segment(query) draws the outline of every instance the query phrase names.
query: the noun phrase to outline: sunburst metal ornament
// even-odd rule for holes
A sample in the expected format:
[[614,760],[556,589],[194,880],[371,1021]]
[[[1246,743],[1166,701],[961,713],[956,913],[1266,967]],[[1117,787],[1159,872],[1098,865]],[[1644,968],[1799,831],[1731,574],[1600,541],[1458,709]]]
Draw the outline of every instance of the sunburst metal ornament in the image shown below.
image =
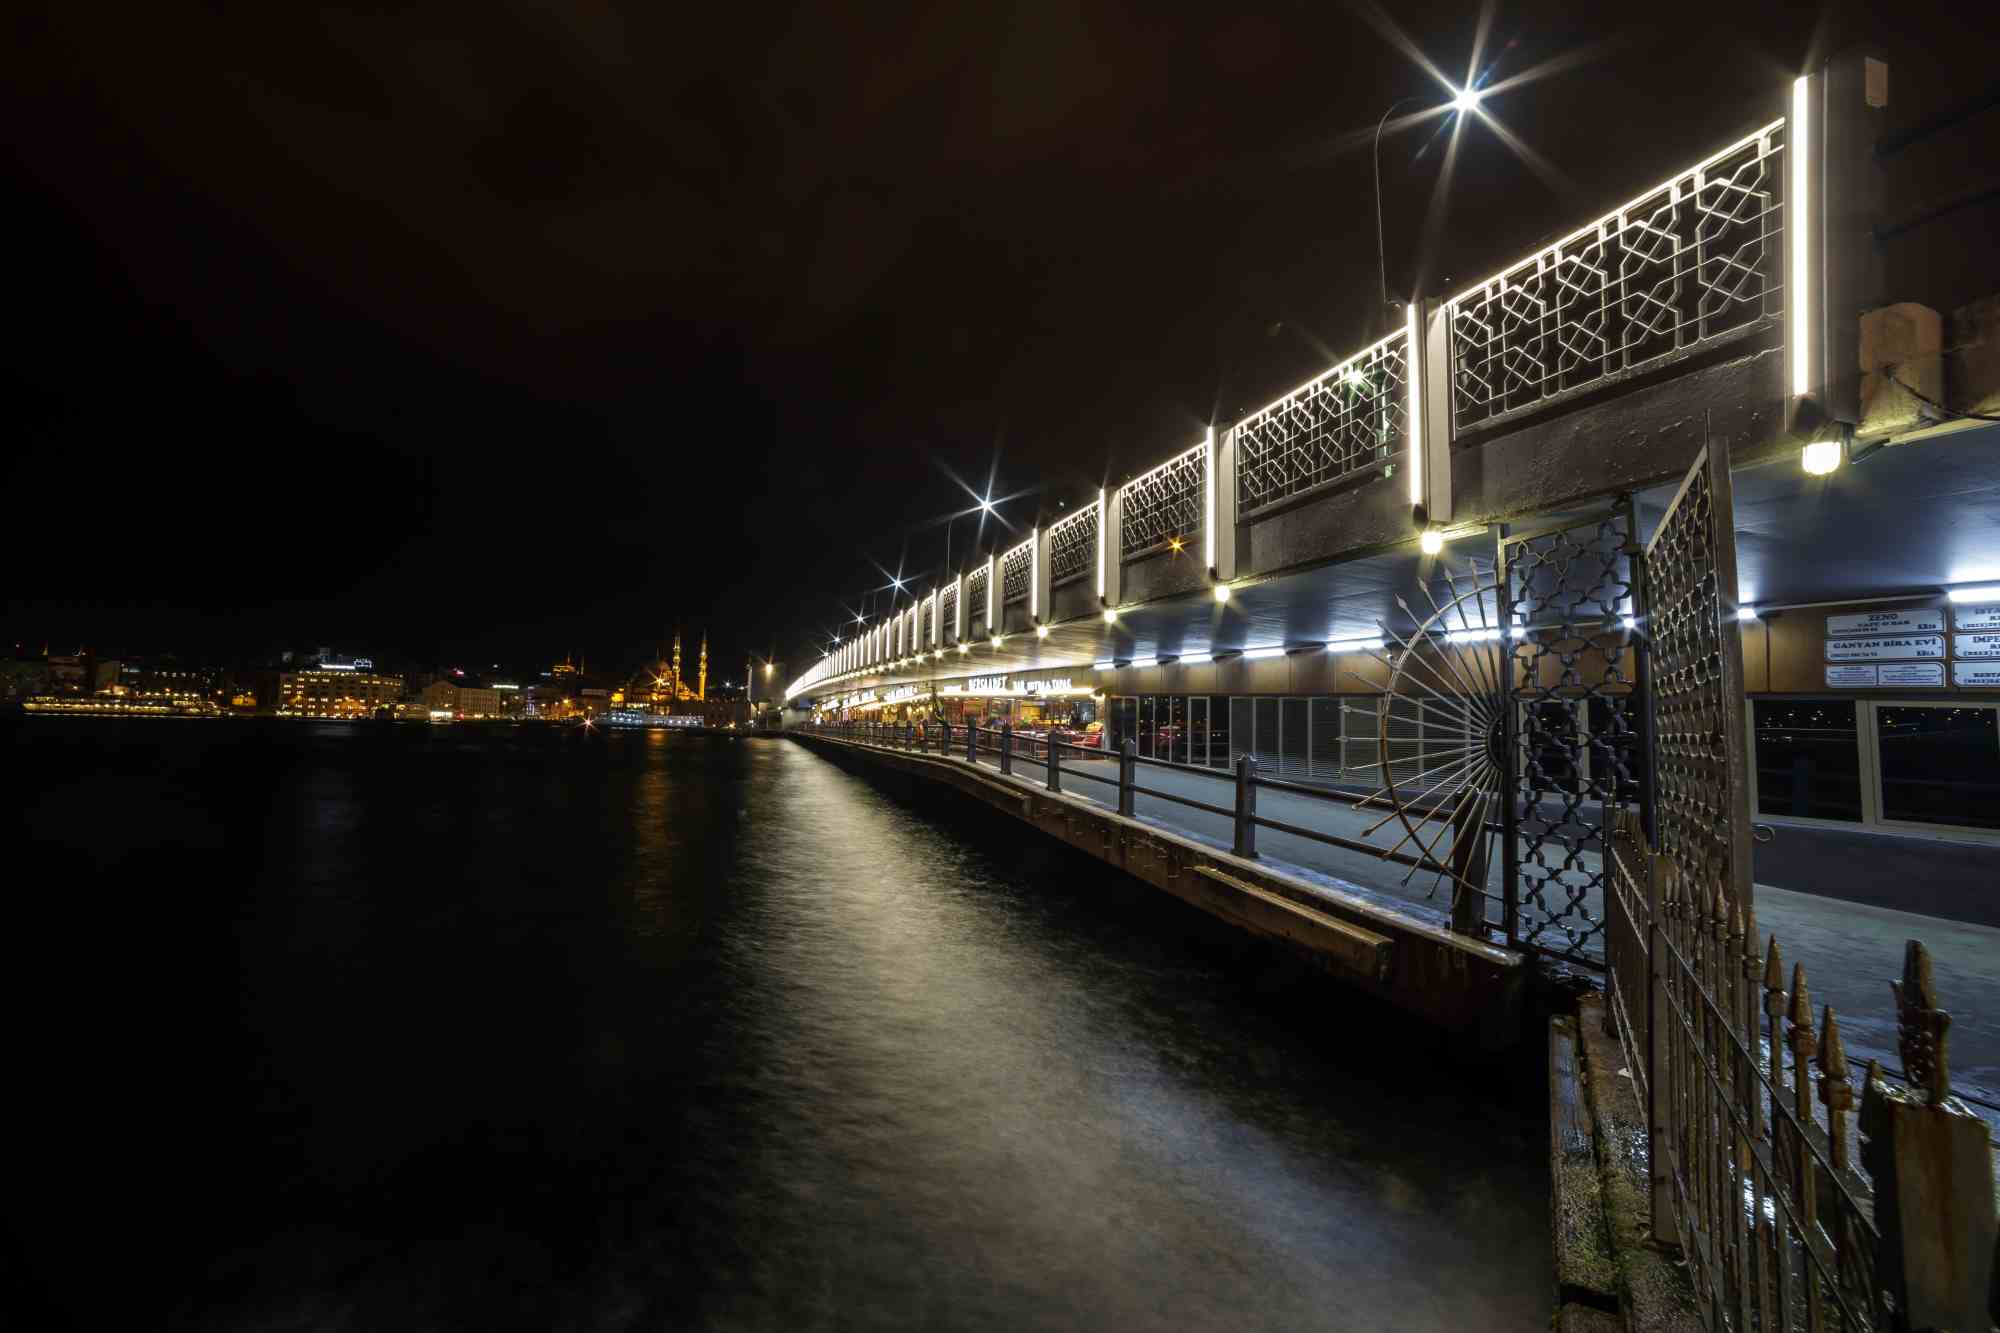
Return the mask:
[[1379,786],[1357,808],[1388,808],[1365,834],[1397,821],[1404,832],[1388,853],[1414,848],[1416,859],[1403,883],[1426,871],[1434,876],[1429,896],[1451,883],[1453,928],[1476,929],[1481,918],[1496,833],[1492,829],[1506,794],[1505,684],[1506,644],[1495,572],[1474,560],[1468,573],[1439,568],[1445,591],[1440,598],[1427,583],[1420,586],[1429,611],[1421,614],[1399,595],[1395,601],[1415,628],[1401,634],[1382,623],[1383,648],[1367,654],[1386,671],[1383,680],[1356,676],[1378,691]]

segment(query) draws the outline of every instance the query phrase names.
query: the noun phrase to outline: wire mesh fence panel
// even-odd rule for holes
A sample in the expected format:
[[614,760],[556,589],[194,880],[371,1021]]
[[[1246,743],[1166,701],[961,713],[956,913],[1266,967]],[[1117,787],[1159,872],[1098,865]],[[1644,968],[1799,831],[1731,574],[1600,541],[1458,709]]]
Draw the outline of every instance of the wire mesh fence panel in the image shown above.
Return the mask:
[[1279,775],[1289,780],[1303,779],[1307,775],[1310,750],[1310,716],[1307,700],[1300,698],[1287,698],[1280,701],[1280,754]]
[[1309,732],[1310,738],[1306,775],[1316,780],[1329,781],[1341,778],[1342,758],[1342,701],[1337,697],[1319,696],[1310,700]]

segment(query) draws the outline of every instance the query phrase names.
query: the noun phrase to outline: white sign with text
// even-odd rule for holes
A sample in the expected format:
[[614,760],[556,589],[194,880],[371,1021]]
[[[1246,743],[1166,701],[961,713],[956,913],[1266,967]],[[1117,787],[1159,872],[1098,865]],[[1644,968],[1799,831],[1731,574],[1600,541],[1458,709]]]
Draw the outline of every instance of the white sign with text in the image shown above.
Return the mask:
[[1883,611],[1826,616],[1826,633],[1830,636],[1886,634],[1921,634],[1941,632],[1945,629],[1943,608],[1938,607],[1909,610]]
[[2000,688],[2000,661],[1992,662],[1954,662],[1953,675],[1954,684],[1961,687],[1978,688]]
[[1942,687],[1945,683],[1943,662],[1913,663],[1890,664],[1879,667],[1879,684],[1883,687]]
[[1922,659],[1942,659],[1945,655],[1945,638],[1940,634],[1846,639],[1828,639],[1824,647],[1827,661],[1888,661]]
[[1954,607],[1954,625],[1960,629],[1991,629],[2000,630],[2000,604],[1987,605],[1960,605]]
[[1953,657],[1961,659],[2000,659],[2000,632],[1986,633],[1960,633],[1953,635]]
[[1874,665],[1836,665],[1830,664],[1825,667],[1825,683],[1830,688],[1876,687],[1879,683],[1879,668]]

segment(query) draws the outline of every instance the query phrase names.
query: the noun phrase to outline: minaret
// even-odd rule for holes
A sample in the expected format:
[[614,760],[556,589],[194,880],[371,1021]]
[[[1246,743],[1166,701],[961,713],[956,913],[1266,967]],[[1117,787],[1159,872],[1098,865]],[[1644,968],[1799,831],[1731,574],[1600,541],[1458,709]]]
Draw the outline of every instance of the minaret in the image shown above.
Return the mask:
[[705,685],[707,665],[706,635],[705,630],[701,641],[698,671],[698,688],[696,696],[698,701],[705,701]]
[[677,630],[674,637],[671,676],[672,681],[671,692],[673,698],[678,699],[681,693],[681,639]]

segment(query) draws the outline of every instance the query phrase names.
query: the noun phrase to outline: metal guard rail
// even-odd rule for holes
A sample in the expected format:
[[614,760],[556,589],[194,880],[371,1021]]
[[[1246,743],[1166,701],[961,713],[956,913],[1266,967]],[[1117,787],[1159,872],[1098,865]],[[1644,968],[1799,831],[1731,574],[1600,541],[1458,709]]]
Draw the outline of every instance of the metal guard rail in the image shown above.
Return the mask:
[[[1333,847],[1363,852],[1403,865],[1449,874],[1449,868],[1430,857],[1406,853],[1256,813],[1256,791],[1267,789],[1337,804],[1355,805],[1361,798],[1278,779],[1257,777],[1255,755],[1240,754],[1231,773],[1137,756],[1135,743],[1128,739],[1118,754],[1054,737],[1014,733],[1010,725],[990,728],[942,723],[831,723],[807,727],[809,732],[876,747],[961,758],[977,767],[980,752],[997,756],[999,772],[1011,776],[1017,758],[1041,764],[1045,788],[1060,793],[1063,774],[1117,789],[1119,814],[1133,817],[1139,795],[1231,819],[1234,827],[1233,854],[1256,858],[1255,830],[1260,827]],[[1137,770],[1141,764],[1233,784],[1237,795],[1232,805],[1224,806],[1138,783]],[[1119,764],[1119,777],[1111,778],[1061,762],[1064,750]],[[954,732],[966,737],[962,745],[954,748]]]

